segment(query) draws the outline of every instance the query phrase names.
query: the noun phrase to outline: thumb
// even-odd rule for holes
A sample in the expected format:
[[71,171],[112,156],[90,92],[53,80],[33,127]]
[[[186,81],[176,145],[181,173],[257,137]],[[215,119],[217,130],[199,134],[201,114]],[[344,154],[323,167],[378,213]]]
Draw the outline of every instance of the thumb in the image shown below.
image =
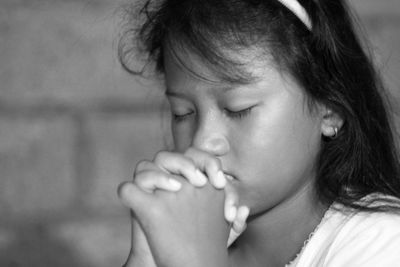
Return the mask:
[[131,209],[136,213],[140,213],[143,208],[149,205],[149,202],[151,202],[151,194],[147,193],[143,191],[136,185],[130,182],[123,182],[118,186],[118,190],[117,190],[119,198],[123,205]]

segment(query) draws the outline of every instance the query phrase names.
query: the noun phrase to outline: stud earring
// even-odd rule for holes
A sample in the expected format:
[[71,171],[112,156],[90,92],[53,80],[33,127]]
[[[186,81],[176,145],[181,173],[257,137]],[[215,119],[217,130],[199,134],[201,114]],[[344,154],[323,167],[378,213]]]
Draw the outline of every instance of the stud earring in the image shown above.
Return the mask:
[[338,127],[334,126],[336,127],[333,127],[334,133],[331,137],[331,139],[336,139],[338,135]]

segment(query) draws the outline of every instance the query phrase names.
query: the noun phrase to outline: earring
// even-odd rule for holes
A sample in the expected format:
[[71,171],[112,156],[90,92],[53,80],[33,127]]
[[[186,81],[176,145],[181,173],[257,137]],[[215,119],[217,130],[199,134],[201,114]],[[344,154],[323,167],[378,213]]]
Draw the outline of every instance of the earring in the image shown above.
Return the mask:
[[331,139],[336,139],[338,135],[338,127],[334,126],[336,127],[333,127],[334,133],[331,137]]

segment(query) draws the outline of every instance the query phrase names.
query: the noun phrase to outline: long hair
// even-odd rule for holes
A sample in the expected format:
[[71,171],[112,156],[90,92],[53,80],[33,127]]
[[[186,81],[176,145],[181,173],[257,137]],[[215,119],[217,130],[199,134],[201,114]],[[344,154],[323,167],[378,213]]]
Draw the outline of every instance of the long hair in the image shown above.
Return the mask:
[[[294,14],[277,0],[147,0],[140,8],[136,6],[127,10],[129,15],[126,30],[120,39],[119,48],[119,57],[123,67],[132,74],[142,74],[152,65],[157,73],[164,73],[163,54],[167,43],[173,49],[187,49],[201,57],[223,80],[234,83],[250,83],[254,78],[244,70],[242,61],[229,57],[230,52],[239,52],[245,49],[256,49],[263,56],[272,60],[278,69],[293,77],[302,87],[308,97],[310,108],[316,103],[322,103],[341,116],[345,122],[336,139],[323,138],[317,170],[316,187],[318,195],[322,203],[328,204],[334,201],[341,203],[348,207],[364,210],[394,210],[395,204],[386,199],[382,205],[369,206],[363,199],[373,193],[379,193],[400,198],[399,162],[393,132],[384,98],[384,88],[371,60],[355,32],[353,18],[344,0],[298,0],[311,18],[312,29],[308,29]],[[145,63],[143,68],[137,68],[132,65],[138,55],[145,55]]]

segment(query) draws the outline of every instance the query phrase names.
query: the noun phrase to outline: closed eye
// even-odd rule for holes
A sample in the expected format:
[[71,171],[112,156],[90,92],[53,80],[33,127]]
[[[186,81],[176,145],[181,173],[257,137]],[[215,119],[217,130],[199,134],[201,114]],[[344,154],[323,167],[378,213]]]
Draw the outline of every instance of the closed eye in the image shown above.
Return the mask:
[[191,111],[183,114],[181,114],[173,113],[173,117],[174,121],[178,123],[183,121],[193,114],[195,112]]
[[252,109],[256,106],[251,106],[251,107],[244,109],[236,111],[233,111],[226,108],[224,109],[226,113],[229,117],[237,119],[241,119],[247,116],[251,113]]

